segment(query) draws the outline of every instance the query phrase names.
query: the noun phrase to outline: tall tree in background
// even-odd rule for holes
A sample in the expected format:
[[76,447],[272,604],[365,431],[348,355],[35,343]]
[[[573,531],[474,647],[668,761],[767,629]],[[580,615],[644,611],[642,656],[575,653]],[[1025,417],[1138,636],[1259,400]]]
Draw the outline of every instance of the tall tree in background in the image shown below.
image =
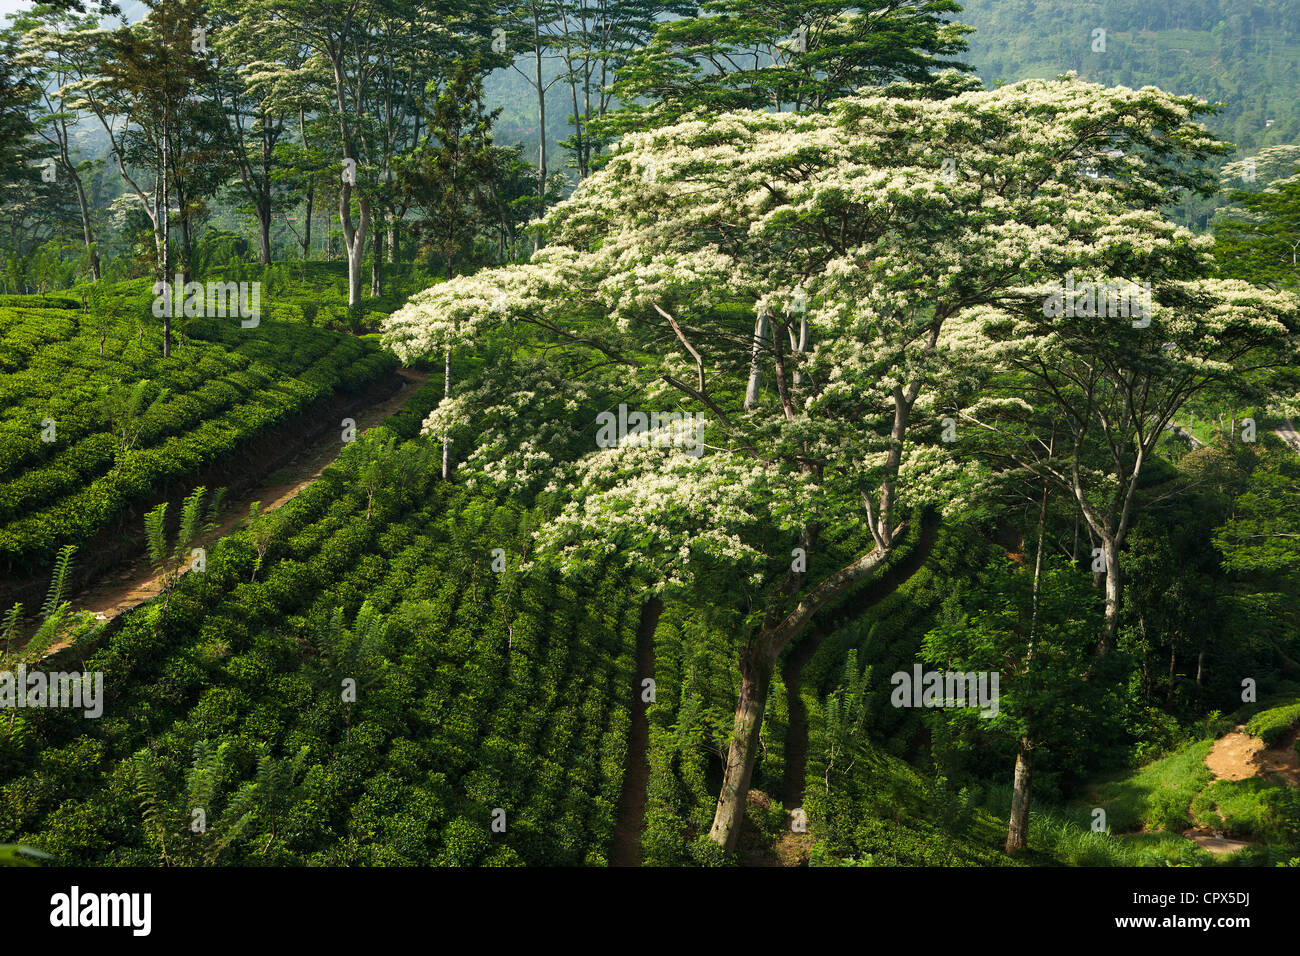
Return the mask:
[[92,280],[100,279],[100,264],[90,206],[82,174],[95,165],[95,161],[74,159],[73,135],[82,117],[73,102],[70,84],[88,75],[93,63],[93,50],[84,43],[84,35],[95,28],[96,18],[76,16],[53,7],[38,4],[31,11],[18,15],[13,22],[15,44],[22,49],[15,61],[28,70],[29,79],[40,91],[40,101],[35,118],[35,132],[49,148],[60,176],[71,183],[75,192],[87,260]]
[[884,0],[870,9],[842,0],[708,0],[700,5],[698,15],[660,23],[650,44],[629,56],[612,89],[623,105],[613,116],[607,130],[624,132],[651,122],[670,121],[700,107],[713,114],[735,109],[816,110],[857,89],[897,81],[922,84],[946,69],[971,69],[952,58],[965,51],[969,28],[949,20],[962,8],[953,0]]
[[[490,138],[491,125],[499,111],[487,111],[483,101],[483,71],[477,58],[467,57],[460,62],[429,110],[426,126],[426,142],[412,154],[403,169],[403,189],[423,214],[416,230],[427,238],[435,256],[441,257],[448,279],[457,273],[459,265],[473,265],[475,246],[486,225],[493,221],[496,212],[492,184],[498,173],[497,152]],[[451,346],[444,353],[444,395],[451,394]],[[442,478],[448,479],[450,464],[450,437],[443,434]]]
[[569,0],[555,4],[560,15],[556,27],[555,48],[562,64],[562,75],[569,90],[571,135],[559,144],[572,152],[572,164],[581,180],[591,173],[594,159],[609,144],[611,138],[598,132],[600,122],[615,104],[612,86],[630,57],[647,45],[664,18],[686,16],[694,13],[694,5],[683,0]]
[[[328,115],[334,128],[334,166],[339,172],[339,216],[348,263],[349,305],[360,305],[363,257],[367,239],[393,211],[395,159],[419,141],[425,94],[430,82],[446,76],[455,60],[490,42],[487,8],[482,0],[447,0],[431,5],[410,0],[328,0],[240,0],[231,10],[239,19],[238,33],[250,56],[266,64],[263,74],[300,75],[305,69],[315,73],[309,81],[330,92]],[[296,43],[303,53],[300,61],[285,60],[283,52]],[[370,288],[379,288],[379,244]]]
[[220,2],[210,8],[207,24],[213,55],[213,69],[208,92],[222,122],[223,143],[237,172],[238,185],[256,220],[260,264],[267,265],[271,262],[271,227],[275,206],[278,164],[277,146],[285,135],[295,102],[295,94],[302,95],[301,86],[293,82],[297,77],[292,60],[297,50],[292,47],[281,52],[290,71],[287,78],[277,64],[267,77],[258,72],[261,64],[245,55],[247,48],[230,29],[237,23],[237,15]]
[[[1158,218],[1161,192],[1124,176],[1106,186],[1092,216],[1073,218],[1060,245],[1059,274],[1069,273],[1079,294],[1069,308],[1044,307],[1061,293],[1062,280],[1025,292],[1020,304],[1011,298],[979,318],[980,367],[999,370],[979,401],[960,417],[996,436],[994,455],[1071,497],[1098,545],[1100,570],[1104,576],[1104,625],[1096,646],[1100,657],[1115,646],[1123,604],[1121,552],[1140,507],[1139,492],[1146,468],[1176,414],[1194,396],[1211,389],[1259,396],[1259,372],[1294,361],[1300,327],[1295,299],[1234,280],[1205,279],[1215,270],[1205,240]],[[1110,314],[1117,295],[1145,296],[1132,284],[1144,280],[1151,287],[1149,307]],[[1125,211],[1146,206],[1143,217]],[[1133,229],[1147,234],[1136,242]]]
[[[556,51],[564,22],[563,4],[537,0],[519,0],[499,9],[502,26],[494,29],[494,51],[521,56],[525,63],[513,62],[513,67],[527,82],[537,100],[537,123],[538,149],[536,169],[536,193],[540,206],[545,203],[549,174],[547,136],[547,94],[552,87],[564,79],[562,70],[547,76],[560,56]],[[534,251],[539,247],[540,236],[534,233]]]
[[34,150],[36,129],[31,117],[33,107],[38,101],[40,90],[31,80],[28,72],[18,66],[17,36],[7,31],[0,35],[0,171],[0,197],[12,221],[25,219],[33,196],[40,189],[40,173],[32,164],[38,157]]
[[[202,7],[193,0],[147,0],[148,14],[141,22],[114,31],[88,30],[76,32],[96,52],[95,68],[76,80],[70,104],[93,112],[109,137],[120,176],[153,226],[156,278],[170,282],[171,259],[170,246],[171,201],[174,195],[181,196],[177,211],[182,221],[183,265],[188,265],[194,238],[193,223],[202,194],[216,188],[209,164],[213,158],[211,110],[190,95],[211,73],[202,42]],[[164,312],[163,355],[170,354],[170,315]]]

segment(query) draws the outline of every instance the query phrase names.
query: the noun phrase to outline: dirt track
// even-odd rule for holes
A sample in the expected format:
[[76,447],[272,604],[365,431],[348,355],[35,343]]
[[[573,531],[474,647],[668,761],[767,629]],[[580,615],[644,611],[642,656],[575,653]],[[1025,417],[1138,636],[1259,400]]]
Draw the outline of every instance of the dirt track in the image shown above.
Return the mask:
[[[341,452],[340,431],[333,431],[307,446],[284,467],[268,477],[264,483],[249,488],[225,502],[216,527],[200,539],[197,546],[207,546],[240,526],[247,518],[251,502],[261,501],[263,511],[271,511],[284,505],[316,480]],[[73,609],[91,611],[106,620],[110,620],[161,594],[161,576],[154,571],[147,556],[142,556],[130,566],[79,592],[73,599]],[[427,380],[429,373],[403,368],[399,373],[405,381],[401,389],[389,398],[363,407],[354,415],[359,435],[401,409],[417,388]],[[46,653],[46,657],[69,646],[64,641],[52,646]]]

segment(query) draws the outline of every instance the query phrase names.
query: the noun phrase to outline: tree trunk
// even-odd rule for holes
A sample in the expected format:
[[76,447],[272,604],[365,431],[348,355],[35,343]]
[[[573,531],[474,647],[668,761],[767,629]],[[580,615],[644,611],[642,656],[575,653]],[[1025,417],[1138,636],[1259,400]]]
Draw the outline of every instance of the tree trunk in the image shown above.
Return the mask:
[[1175,691],[1176,681],[1176,642],[1171,641],[1169,665],[1169,669],[1167,678],[1166,697],[1166,706],[1172,706]]
[[306,204],[304,223],[304,231],[302,241],[302,261],[307,262],[310,256],[313,213],[314,183],[309,183],[306,192],[305,200]]
[[382,292],[383,234],[383,229],[378,227],[374,231],[372,246],[372,261],[370,291],[371,296],[379,296]]
[[1201,712],[1204,670],[1205,648],[1203,644],[1199,650],[1197,659],[1196,680],[1196,695],[1197,713]]
[[1103,632],[1097,648],[1098,657],[1104,657],[1115,645],[1118,630],[1122,587],[1119,557],[1119,544],[1113,540],[1102,541],[1105,561],[1105,612]]
[[[745,652],[740,663],[742,682],[735,712],[735,718],[718,802],[709,838],[721,845],[728,853],[736,851],[760,735],[761,727],[775,661],[775,654],[756,652]],[[765,642],[761,637],[757,645],[761,648]]]
[[[538,199],[538,218],[545,212],[545,203],[547,171],[546,110],[546,86],[543,80],[543,56],[538,9],[533,10],[535,72],[534,81],[538,95],[538,122],[539,144],[537,181]],[[540,248],[541,241],[540,232],[535,232],[533,236],[533,252]]]
[[258,219],[259,264],[265,267],[271,263],[270,233],[271,225],[271,210],[269,204],[265,206],[259,205],[256,210]]
[[[451,357],[450,348],[448,347],[445,354],[444,389],[443,401],[447,400],[450,394],[451,376]],[[449,478],[449,450],[450,440],[449,435],[443,435],[442,474],[443,481]]]
[[[794,350],[802,356],[810,351],[810,327],[806,310],[801,316],[797,343]],[[804,378],[800,364],[796,364],[793,379],[794,386],[800,386],[804,384]]]
[[1027,846],[1031,797],[1031,777],[1033,753],[1033,743],[1026,737],[1020,737],[1014,773],[1012,803],[1005,849],[1009,853],[1025,850]]
[[763,346],[769,335],[769,315],[765,312],[756,318],[753,344],[752,349],[750,374],[747,386],[744,407],[747,410],[751,409],[758,401],[762,378],[761,359]]
[[93,231],[91,223],[89,206],[83,185],[79,176],[69,162],[65,162],[76,191],[80,216],[83,230],[83,239],[87,252],[91,273],[92,281],[98,282],[101,277],[100,262],[98,253],[96,249]]
[[349,306],[354,306],[360,303],[361,299],[363,259],[364,249],[362,242],[358,241],[345,242],[347,248],[349,293],[348,300]]
[[[163,149],[160,170],[162,205],[160,213],[161,224],[161,269],[163,282],[170,282],[170,216],[167,168],[168,158],[167,150],[168,140],[168,129],[165,112],[164,115],[162,145]],[[171,307],[163,310],[163,331],[162,354],[165,358],[170,356]]]
[[348,272],[349,306],[360,305],[364,247],[369,229],[370,213],[369,200],[363,195],[358,198],[360,213],[358,223],[353,227],[350,209],[351,188],[345,185],[340,193],[340,216],[343,232],[343,237],[348,263]]

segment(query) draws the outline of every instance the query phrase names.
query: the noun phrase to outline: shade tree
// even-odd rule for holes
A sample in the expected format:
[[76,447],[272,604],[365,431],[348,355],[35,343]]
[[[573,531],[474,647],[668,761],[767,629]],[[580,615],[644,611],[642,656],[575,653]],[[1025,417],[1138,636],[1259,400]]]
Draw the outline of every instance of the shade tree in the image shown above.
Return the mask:
[[[638,421],[626,441],[588,453],[550,489],[570,498],[539,534],[539,552],[564,568],[595,561],[622,561],[663,590],[689,589],[695,567],[725,563],[748,585],[736,599],[749,608],[746,629],[735,638],[739,694],[711,838],[728,849],[735,848],[772,674],[778,658],[822,607],[880,572],[907,528],[906,509],[931,503],[953,512],[973,502],[981,463],[959,460],[940,437],[935,388],[988,358],[947,330],[977,329],[982,310],[1023,299],[1023,285],[1089,254],[1072,223],[1110,216],[1114,242],[1138,245],[1159,217],[1115,212],[1186,181],[1175,160],[1211,147],[1209,135],[1193,120],[1198,104],[1158,90],[1112,90],[1064,77],[942,99],[850,96],[822,115],[740,111],[626,136],[607,165],[546,217],[547,246],[529,262],[461,277],[419,293],[386,323],[385,340],[405,359],[467,346],[502,331],[527,337],[619,383],[631,407],[661,413],[654,432]],[[484,438],[500,450],[494,473],[527,473],[533,448],[525,434],[508,439],[509,421]],[[846,562],[822,566],[817,541],[854,526],[870,529],[870,544]],[[477,411],[465,396],[442,403],[424,426],[437,435]],[[1093,181],[1084,167],[1118,146],[1127,148],[1129,176]],[[704,415],[703,444],[688,441],[672,411]],[[767,316],[771,339],[755,345],[753,316]],[[745,401],[755,364],[769,384]],[[966,174],[954,177],[945,159],[961,155]]]

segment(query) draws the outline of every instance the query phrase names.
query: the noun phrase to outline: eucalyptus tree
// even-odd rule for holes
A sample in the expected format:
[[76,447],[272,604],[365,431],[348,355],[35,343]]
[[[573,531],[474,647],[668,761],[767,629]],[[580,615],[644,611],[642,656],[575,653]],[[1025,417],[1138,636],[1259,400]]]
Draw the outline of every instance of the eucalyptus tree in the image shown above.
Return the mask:
[[93,62],[93,51],[84,42],[84,33],[95,28],[97,18],[80,16],[45,5],[38,5],[31,10],[14,15],[11,30],[19,50],[14,61],[26,70],[29,80],[39,92],[39,102],[33,118],[36,135],[51,151],[57,177],[67,178],[75,192],[85,248],[92,280],[100,279],[100,265],[91,210],[82,175],[96,163],[75,157],[74,135],[82,117],[73,100],[71,83],[87,75]]
[[[140,22],[114,30],[84,27],[69,31],[92,52],[86,71],[68,84],[70,106],[93,113],[110,139],[112,155],[127,189],[151,224],[155,250],[154,276],[166,282],[171,272],[170,223],[174,196],[183,239],[182,265],[188,266],[194,235],[194,220],[202,216],[201,201],[221,177],[213,165],[212,114],[208,104],[194,95],[195,87],[206,79],[211,68],[200,40],[202,6],[195,0],[146,0],[147,14]],[[170,314],[163,313],[163,355],[170,354]]]
[[[551,482],[569,501],[539,533],[539,553],[567,568],[588,560],[621,561],[656,580],[658,590],[687,588],[702,564],[730,566],[746,576],[751,612],[737,648],[739,696],[711,838],[730,850],[736,846],[773,667],[822,607],[881,571],[907,530],[906,508],[925,504],[958,510],[973,502],[982,466],[957,459],[943,440],[934,397],[937,383],[972,376],[983,352],[964,341],[985,309],[1024,298],[1023,287],[1087,252],[1072,223],[1107,216],[1143,191],[1114,178],[1080,189],[1089,161],[1124,147],[1132,179],[1172,188],[1187,178],[1176,165],[1210,148],[1211,138],[1193,119],[1196,103],[1153,89],[1107,89],[1068,77],[937,99],[848,96],[823,113],[737,111],[626,136],[607,165],[547,216],[548,245],[528,262],[454,279],[418,294],[386,323],[385,340],[406,359],[510,332],[542,339],[549,352],[535,374],[549,377],[566,351],[586,370],[568,386],[580,394],[589,375],[615,376],[629,402],[657,412],[656,431],[639,419],[616,446],[595,449]],[[444,400],[424,424],[427,433],[442,434],[466,419],[484,426],[483,450],[469,455],[461,470],[500,479],[537,470],[543,451],[534,435],[513,433],[500,404],[541,394],[517,372],[509,377],[512,400],[481,389]],[[1096,256],[1105,259],[1113,241],[1139,246],[1160,232],[1158,216],[1136,213],[1116,216]],[[849,560],[830,565],[820,560],[818,539],[865,525],[871,543]],[[749,315],[768,315],[774,334],[756,358],[773,385],[744,402],[754,354]],[[667,409],[706,416],[702,444],[687,435],[699,421],[666,418]],[[953,156],[961,156],[968,172],[952,176]]]
[[[230,36],[256,61],[265,83],[283,77],[329,90],[327,113],[335,132],[336,168],[339,176],[339,216],[349,267],[349,305],[360,303],[363,256],[367,239],[392,208],[396,158],[419,141],[425,100],[440,87],[455,60],[476,51],[489,58],[490,28],[487,5],[480,0],[441,0],[432,4],[403,0],[326,0],[235,0],[230,11],[239,19]],[[378,271],[372,276],[372,290],[378,289]]]

